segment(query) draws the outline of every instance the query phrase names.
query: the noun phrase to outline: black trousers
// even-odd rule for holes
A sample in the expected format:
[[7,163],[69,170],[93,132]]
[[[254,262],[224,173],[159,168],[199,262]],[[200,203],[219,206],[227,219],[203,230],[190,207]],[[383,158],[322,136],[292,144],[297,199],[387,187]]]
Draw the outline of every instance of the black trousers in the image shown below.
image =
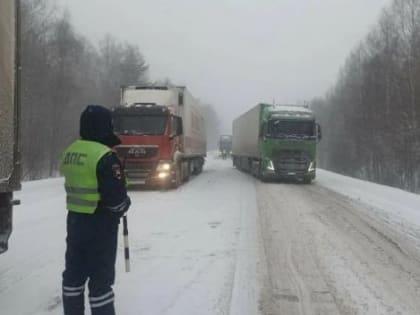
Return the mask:
[[63,273],[63,306],[65,315],[84,315],[85,304],[84,299],[84,291],[86,282],[88,282],[89,294],[89,299],[92,315],[115,315],[114,302],[114,294],[112,288],[115,278],[115,265],[117,245],[119,219],[111,213],[104,211],[98,211],[93,215],[86,215],[69,212],[67,218],[67,247],[65,257],[65,269]]

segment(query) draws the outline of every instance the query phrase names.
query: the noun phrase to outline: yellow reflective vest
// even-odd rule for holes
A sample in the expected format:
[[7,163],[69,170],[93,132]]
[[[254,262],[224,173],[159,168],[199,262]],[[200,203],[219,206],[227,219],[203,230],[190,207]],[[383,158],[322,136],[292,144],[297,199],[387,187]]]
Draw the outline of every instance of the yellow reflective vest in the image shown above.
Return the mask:
[[94,214],[101,196],[98,191],[97,165],[101,158],[112,150],[110,148],[97,142],[82,140],[78,140],[73,143],[64,151],[61,162],[61,172],[65,178],[65,188],[67,195],[67,209],[74,212],[88,214]]

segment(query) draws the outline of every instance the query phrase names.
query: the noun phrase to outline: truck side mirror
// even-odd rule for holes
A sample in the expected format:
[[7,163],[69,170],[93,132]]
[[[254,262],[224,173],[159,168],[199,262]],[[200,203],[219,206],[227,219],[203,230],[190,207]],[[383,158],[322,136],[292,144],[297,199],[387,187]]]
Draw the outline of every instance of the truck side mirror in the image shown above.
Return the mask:
[[316,127],[317,135],[317,139],[319,142],[322,138],[322,132],[321,127],[317,122]]
[[263,122],[260,127],[259,138],[262,138],[264,140],[266,139],[267,127],[267,123],[265,122]]
[[170,132],[169,137],[171,140],[176,136],[177,122],[177,121],[176,117],[171,115],[171,128]]

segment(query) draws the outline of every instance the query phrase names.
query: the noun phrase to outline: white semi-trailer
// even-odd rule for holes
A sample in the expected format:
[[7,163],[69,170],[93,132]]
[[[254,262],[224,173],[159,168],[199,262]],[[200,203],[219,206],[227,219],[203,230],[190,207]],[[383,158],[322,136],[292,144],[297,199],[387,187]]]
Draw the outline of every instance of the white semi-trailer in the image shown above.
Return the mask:
[[19,81],[19,66],[18,62],[19,58],[19,44],[18,37],[19,21],[18,17],[19,7],[19,1],[11,0],[0,0],[0,253],[6,252],[8,246],[8,242],[12,229],[12,206],[18,202],[13,200],[13,191],[20,189],[20,173],[19,130],[19,95],[18,91]]

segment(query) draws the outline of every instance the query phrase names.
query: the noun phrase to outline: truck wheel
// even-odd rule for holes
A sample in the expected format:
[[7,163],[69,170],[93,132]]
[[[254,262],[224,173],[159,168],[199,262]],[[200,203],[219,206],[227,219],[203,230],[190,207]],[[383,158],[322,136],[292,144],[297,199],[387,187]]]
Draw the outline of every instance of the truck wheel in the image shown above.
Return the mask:
[[193,175],[197,175],[198,173],[198,164],[196,160],[192,160],[191,165],[191,174]]
[[178,164],[176,165],[174,176],[171,185],[171,187],[175,189],[179,187],[181,185],[182,181],[182,170],[180,165]]
[[312,180],[312,177],[306,176],[308,177],[304,177],[302,182],[304,183],[302,184],[311,184]]
[[203,169],[203,165],[200,161],[198,168],[197,166],[197,175],[201,173],[202,173]]
[[261,163],[260,162],[258,168],[255,173],[255,177],[258,179],[262,182],[267,182],[267,179],[264,173],[263,168]]
[[190,180],[191,172],[191,163],[189,162],[187,162],[186,165],[185,173],[184,182],[188,182]]
[[264,173],[260,170],[258,173],[257,177],[260,181],[265,183],[269,181],[268,180]]
[[201,173],[203,169],[203,164],[204,162],[202,160],[198,159],[197,158],[194,162],[193,170],[192,174],[195,175],[197,175]]

